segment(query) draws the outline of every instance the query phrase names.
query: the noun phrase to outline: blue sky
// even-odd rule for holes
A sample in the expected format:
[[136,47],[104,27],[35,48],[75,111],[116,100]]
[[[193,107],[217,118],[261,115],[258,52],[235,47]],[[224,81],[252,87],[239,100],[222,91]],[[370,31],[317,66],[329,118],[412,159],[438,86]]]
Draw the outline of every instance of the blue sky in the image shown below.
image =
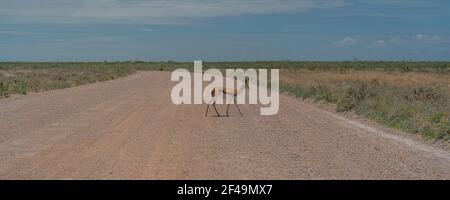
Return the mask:
[[450,60],[450,1],[443,0],[296,0],[135,0],[0,0],[0,61],[81,61],[150,60],[157,61],[166,60],[189,61],[200,59],[209,61],[260,60],[350,60],[354,59],[369,60]]

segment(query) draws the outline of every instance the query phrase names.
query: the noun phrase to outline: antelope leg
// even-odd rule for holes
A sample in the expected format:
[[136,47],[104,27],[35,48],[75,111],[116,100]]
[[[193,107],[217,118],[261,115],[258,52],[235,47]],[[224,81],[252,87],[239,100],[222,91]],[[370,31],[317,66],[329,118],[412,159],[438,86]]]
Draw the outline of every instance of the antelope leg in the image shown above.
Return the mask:
[[216,103],[215,102],[212,104],[215,111],[219,117],[221,116],[217,110],[216,106],[215,105]]
[[241,115],[242,117],[243,115],[243,114],[240,109],[239,107],[236,99],[234,99],[234,102],[237,108]]
[[206,110],[205,116],[207,116],[208,112],[208,111],[210,104],[208,104]]

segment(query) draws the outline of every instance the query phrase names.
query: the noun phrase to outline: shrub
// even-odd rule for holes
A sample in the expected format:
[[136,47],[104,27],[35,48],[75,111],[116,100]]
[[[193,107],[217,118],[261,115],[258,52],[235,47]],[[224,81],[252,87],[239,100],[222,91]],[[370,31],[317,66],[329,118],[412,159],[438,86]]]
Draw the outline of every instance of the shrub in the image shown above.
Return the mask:
[[0,82],[0,97],[7,97],[9,95],[9,91],[8,91],[9,89],[8,84],[3,82]]
[[27,93],[28,87],[27,83],[25,81],[21,80],[15,80],[14,83],[13,93],[21,94],[25,95]]

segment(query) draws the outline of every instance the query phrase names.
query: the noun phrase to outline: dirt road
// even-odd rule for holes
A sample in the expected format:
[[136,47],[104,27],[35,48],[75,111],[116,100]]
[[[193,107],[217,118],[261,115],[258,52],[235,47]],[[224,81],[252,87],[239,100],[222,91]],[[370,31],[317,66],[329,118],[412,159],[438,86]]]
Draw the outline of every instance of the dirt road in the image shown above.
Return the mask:
[[140,72],[134,75],[112,81],[0,100],[0,179],[412,179],[450,179],[450,153],[432,146],[380,130],[336,115],[287,96],[280,96],[280,112],[274,116],[259,116],[259,107],[252,105],[242,105],[243,117],[232,107],[231,118],[204,117],[205,105],[173,105],[170,99],[171,86],[169,72]]

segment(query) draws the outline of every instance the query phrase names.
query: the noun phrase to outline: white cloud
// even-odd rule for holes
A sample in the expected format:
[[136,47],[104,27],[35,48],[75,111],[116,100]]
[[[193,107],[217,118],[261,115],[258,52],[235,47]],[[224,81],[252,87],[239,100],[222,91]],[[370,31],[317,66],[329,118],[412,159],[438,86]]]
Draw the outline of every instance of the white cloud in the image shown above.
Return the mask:
[[110,23],[148,23],[152,24],[159,23],[165,24],[170,23],[182,23],[197,18],[203,18],[225,16],[269,14],[282,13],[295,13],[310,9],[323,8],[332,8],[347,5],[347,0],[228,0],[224,1],[214,0],[112,0],[26,0],[0,1],[0,2],[0,23],[23,22],[62,23],[93,23],[97,22]]
[[426,42],[427,41],[435,41],[440,40],[440,36],[436,35],[430,35],[422,34],[418,34],[416,35],[412,38],[418,41]]
[[371,47],[382,47],[386,46],[386,41],[384,40],[379,40],[372,42],[370,46]]
[[340,47],[352,45],[358,42],[357,41],[357,40],[354,39],[350,37],[345,37],[344,39],[333,42],[334,45],[335,43],[335,45]]
[[396,45],[400,44],[402,40],[397,38],[389,38],[387,39],[382,39],[374,41],[369,44],[369,47],[375,48],[378,47],[384,47],[390,45]]

